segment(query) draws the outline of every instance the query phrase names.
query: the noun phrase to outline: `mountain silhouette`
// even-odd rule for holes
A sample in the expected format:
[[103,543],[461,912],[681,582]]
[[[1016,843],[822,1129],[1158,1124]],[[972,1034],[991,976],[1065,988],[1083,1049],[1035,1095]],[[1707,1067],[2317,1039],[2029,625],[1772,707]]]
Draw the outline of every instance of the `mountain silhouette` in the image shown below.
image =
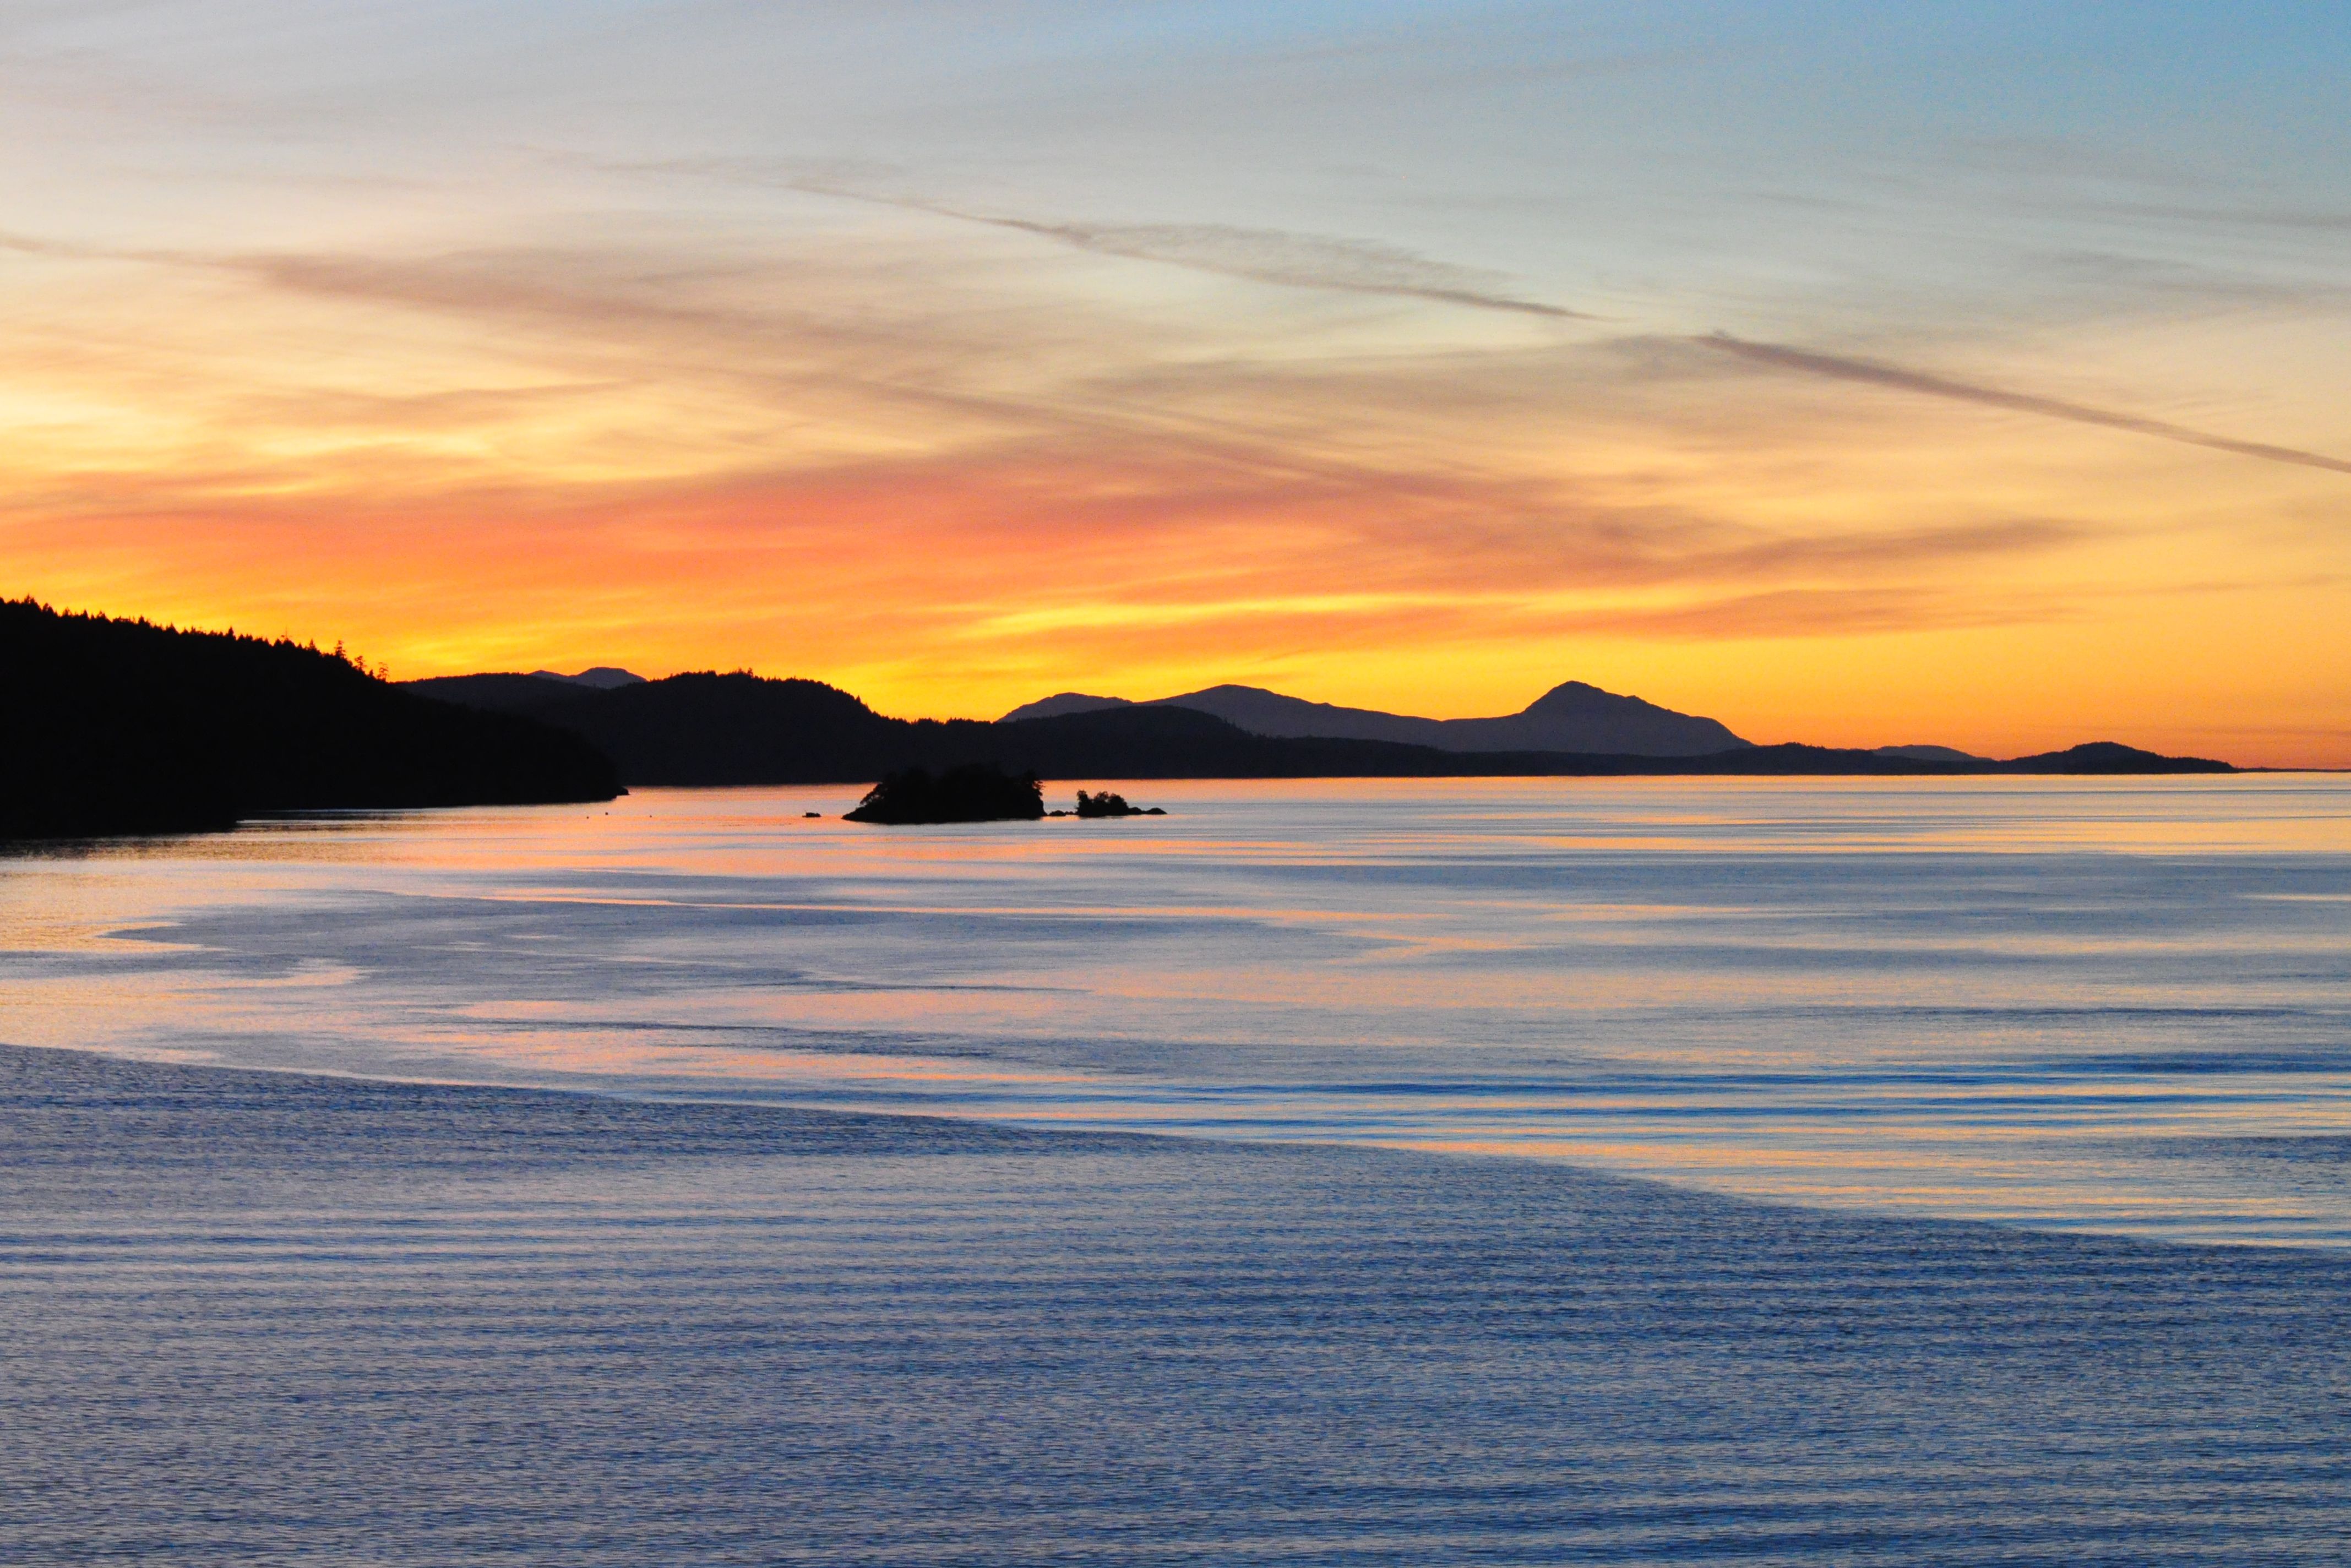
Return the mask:
[[[1188,705],[1117,704],[1000,721],[902,719],[882,716],[850,694],[818,682],[700,672],[601,692],[508,674],[455,677],[416,685],[572,729],[612,758],[627,783],[647,785],[862,784],[914,768],[937,772],[971,764],[1056,779],[1218,778],[1713,775],[1945,775],[1993,772],[2125,772],[2230,771],[2227,763],[2164,757],[2107,743],[2010,762],[1943,760],[1796,745],[1756,747],[1740,742],[1696,757],[1527,749],[1460,750],[1373,737],[1263,735]],[[1589,705],[1588,687],[1562,698],[1565,705]]]
[[54,612],[30,599],[0,604],[0,838],[39,838],[218,829],[250,816],[297,810],[608,800],[621,787],[611,763],[578,737],[521,717],[440,703],[392,686],[340,654],[289,643]]
[[563,683],[597,689],[611,689],[621,686],[644,683],[644,678],[624,669],[611,666],[596,666],[570,675],[545,670],[531,672],[533,678]]
[[1915,743],[1900,745],[1884,746],[1874,748],[1876,755],[1925,760],[1957,762],[1975,762],[1988,759],[1957,748],[1938,745]]
[[401,683],[402,689],[434,699],[497,711],[519,712],[564,698],[646,683],[643,678],[612,667],[597,667],[571,676],[542,670],[528,674],[495,673],[426,678]]
[[1055,717],[1070,714],[1134,706],[1125,698],[1064,692],[1019,707],[1005,715],[1002,722],[1014,722],[1033,718]]
[[1320,737],[1386,741],[1458,752],[1542,751],[1669,757],[1704,756],[1743,747],[1750,744],[1714,719],[1677,713],[1633,696],[1612,694],[1578,680],[1553,687],[1519,714],[1496,717],[1439,720],[1313,702],[1252,686],[1226,685],[1131,706],[1124,699],[1065,693],[1014,709],[1004,717],[1012,722],[1125,706],[1175,706],[1207,713],[1252,734],[1279,737]]
[[[1181,702],[1127,704],[1068,693],[1060,712],[1003,721],[894,719],[825,683],[699,672],[647,682],[605,668],[573,676],[493,673],[391,685],[343,654],[290,643],[55,612],[28,599],[0,605],[0,839],[207,830],[275,811],[601,800],[628,783],[656,785],[862,784],[917,768],[963,787],[983,768],[1016,779],[1055,779],[2226,772],[2227,763],[2162,756],[2105,740],[2001,763],[1922,747],[1874,751],[1729,742],[1706,754],[1575,750],[1517,740],[1598,734],[1650,744],[1712,724],[1572,682],[1506,719],[1436,721],[1331,707],[1244,687],[1214,688]],[[1394,724],[1437,727],[1448,746],[1354,734],[1268,734],[1190,705],[1218,701],[1259,726]]]

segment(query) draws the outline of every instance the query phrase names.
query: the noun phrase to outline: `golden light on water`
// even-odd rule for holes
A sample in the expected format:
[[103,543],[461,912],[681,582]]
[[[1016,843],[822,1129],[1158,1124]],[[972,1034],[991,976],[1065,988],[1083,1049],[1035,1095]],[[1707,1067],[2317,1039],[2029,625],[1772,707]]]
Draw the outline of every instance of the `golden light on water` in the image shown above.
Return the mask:
[[1167,818],[887,831],[839,821],[852,790],[644,790],[605,807],[421,812],[306,821],[7,865],[0,1038],[170,1060],[964,1117],[1061,1127],[1349,1144],[1556,1160],[1769,1198],[2214,1239],[2325,1240],[2341,1217],[2325,1170],[2265,1166],[2261,1152],[2338,1130],[2351,1097],[2327,1025],[2339,1010],[2351,804],[2334,779],[2283,776],[2154,779],[1102,781],[1168,807]]

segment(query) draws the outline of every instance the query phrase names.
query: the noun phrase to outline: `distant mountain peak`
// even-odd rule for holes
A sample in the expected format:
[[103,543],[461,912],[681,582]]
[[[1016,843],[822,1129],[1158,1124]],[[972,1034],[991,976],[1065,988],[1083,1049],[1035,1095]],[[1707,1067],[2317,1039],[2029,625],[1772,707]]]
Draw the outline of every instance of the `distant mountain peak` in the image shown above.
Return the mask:
[[532,678],[557,682],[600,690],[610,690],[624,686],[646,684],[645,678],[622,668],[608,666],[595,666],[575,674],[565,674],[547,670],[530,672]]
[[1521,717],[1580,716],[1607,713],[1667,714],[1671,711],[1635,696],[1614,694],[1580,680],[1570,680],[1553,687],[1523,709]]
[[1003,716],[1001,722],[1015,722],[1022,720],[1060,716],[1070,714],[1134,706],[1123,697],[1093,695],[1074,692],[1062,692],[1040,700],[1018,706]]
[[1380,740],[1427,746],[1452,751],[1560,751],[1633,755],[1692,756],[1737,749],[1749,744],[1714,720],[1674,712],[1636,697],[1611,694],[1579,680],[1553,687],[1520,714],[1487,718],[1438,720],[1301,699],[1256,686],[1228,683],[1135,706],[1122,699],[1067,692],[1011,710],[1007,721],[1043,718],[1129,706],[1181,707],[1212,715],[1249,733],[1278,738],[1312,737]]

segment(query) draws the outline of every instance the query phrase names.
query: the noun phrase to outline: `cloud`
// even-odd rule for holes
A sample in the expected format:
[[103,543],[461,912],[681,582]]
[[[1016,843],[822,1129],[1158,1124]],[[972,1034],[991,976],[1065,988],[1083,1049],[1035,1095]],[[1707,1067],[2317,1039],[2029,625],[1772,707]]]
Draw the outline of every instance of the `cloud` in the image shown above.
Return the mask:
[[[797,172],[767,167],[765,181],[804,193],[916,212],[1043,237],[1083,250],[1295,287],[1415,298],[1461,308],[1575,321],[1603,321],[1604,316],[1495,289],[1493,276],[1374,242],[1217,225],[1091,225],[980,212],[931,199],[877,192],[868,183],[872,170],[845,172],[840,165]],[[2290,446],[2222,435],[2154,418],[2033,393],[1984,386],[1896,365],[1748,340],[1718,331],[1687,337],[1691,343],[1777,369],[1973,403],[2179,443],[2263,461],[2351,474],[2351,460]],[[706,162],[660,167],[742,176],[741,163]]]
[[2224,436],[2156,419],[2068,401],[1954,380],[1891,364],[1743,340],[1718,332],[1687,340],[1749,361],[1779,369],[2126,432],[2266,461],[2351,474],[2351,461],[2302,449]]
[[842,176],[832,165],[820,172],[796,172],[722,161],[626,167],[744,176],[806,193],[913,212],[1044,237],[1082,250],[1296,288],[1422,299],[1463,308],[1563,320],[1601,320],[1591,313],[1498,289],[1499,274],[1440,261],[1384,243],[1228,225],[1101,225],[1059,222],[977,211],[927,198],[883,193]]
[[1573,320],[1598,320],[1590,313],[1472,286],[1482,275],[1397,248],[1368,242],[1216,225],[1087,225],[982,217],[973,220],[1060,240],[1081,249],[1301,288],[1410,298],[1479,309]]
[[[1318,649],[1486,647],[1497,637],[1799,638],[2043,621],[2064,611],[2035,586],[2075,568],[2053,557],[2155,525],[2074,496],[1942,493],[1922,513],[1906,444],[1893,491],[1871,465],[1879,421],[1831,430],[1683,340],[1539,332],[1501,347],[1314,354],[1320,323],[1280,317],[1212,354],[1185,327],[1017,267],[974,266],[967,246],[854,229],[718,244],[622,235],[416,255],[116,253],[189,274],[102,295],[85,323],[130,346],[140,382],[91,373],[166,415],[129,427],[119,484],[88,463],[35,476],[78,497],[16,536],[52,563],[41,582],[83,583],[95,507],[115,535],[229,604],[235,582],[300,579],[326,605],[359,596],[384,607],[367,644],[412,667],[486,610],[569,638],[581,594],[603,594],[598,614],[662,649],[734,645],[821,673],[900,648],[919,664],[999,641],[1022,660],[1145,664],[1203,647],[1258,660]],[[262,360],[218,359],[225,343],[270,345]],[[823,637],[775,624],[781,603]]]
[[[386,319],[364,336],[338,336],[357,373],[314,380],[298,355],[287,377],[241,382],[202,418],[207,445],[177,449],[152,482],[189,488],[211,466],[250,462],[254,431],[318,433],[299,461],[307,483],[343,476],[371,489],[667,487],[743,478],[738,515],[752,531],[776,531],[779,516],[929,519],[908,524],[915,536],[947,531],[1035,568],[1029,544],[1117,575],[1141,601],[1203,576],[1311,578],[1343,554],[1366,592],[1501,592],[1574,580],[1594,585],[1875,581],[1956,561],[2042,553],[2080,537],[2074,525],[2004,517],[1744,527],[1739,507],[1678,494],[1682,480],[1720,460],[1674,440],[1698,416],[1681,392],[1664,402],[1630,398],[1609,343],[1535,342],[1508,354],[1196,356],[1105,306],[1025,291],[976,293],[918,245],[804,243],[784,257],[766,249],[685,254],[614,241],[377,257],[329,252],[167,258],[303,298],[395,306],[449,319],[430,330]],[[1745,447],[1788,431],[1718,410]],[[222,488],[260,486],[265,476],[219,468]]]
[[2050,622],[2068,617],[2079,609],[2073,601],[2046,595],[2011,593],[1994,598],[1949,594],[1924,588],[1835,588],[1776,590],[1712,598],[1678,605],[1575,612],[1544,618],[1547,632],[1701,641],[1763,638],[1826,637]]

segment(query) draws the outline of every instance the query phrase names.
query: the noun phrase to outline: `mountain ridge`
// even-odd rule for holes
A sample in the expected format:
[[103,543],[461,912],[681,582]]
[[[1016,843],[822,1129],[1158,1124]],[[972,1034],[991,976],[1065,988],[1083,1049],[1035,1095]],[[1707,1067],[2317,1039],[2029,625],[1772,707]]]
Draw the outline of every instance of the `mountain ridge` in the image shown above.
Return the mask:
[[1454,752],[1551,751],[1601,755],[1704,756],[1751,745],[1715,719],[1677,712],[1638,697],[1611,693],[1573,679],[1550,689],[1518,714],[1479,718],[1436,719],[1311,701],[1252,686],[1227,684],[1142,703],[1067,691],[1014,709],[998,722],[1016,722],[1120,706],[1181,707],[1210,714],[1249,732],[1275,737],[1375,740],[1424,746]]
[[655,786],[868,783],[895,770],[984,764],[1054,779],[1318,777],[1958,775],[1977,773],[2232,771],[2227,763],[2171,758],[2107,742],[2005,761],[1951,761],[1799,745],[1737,746],[1714,753],[1678,757],[1523,749],[1462,751],[1395,741],[1342,737],[1267,737],[1190,706],[1128,703],[1012,720],[903,719],[881,715],[852,695],[820,682],[702,672],[605,691],[583,690],[524,675],[489,674],[419,683],[449,698],[509,708],[577,733],[613,759],[625,783]]
[[574,674],[566,674],[548,669],[529,672],[532,678],[601,690],[644,683],[645,678],[625,669],[614,666],[594,666]]

